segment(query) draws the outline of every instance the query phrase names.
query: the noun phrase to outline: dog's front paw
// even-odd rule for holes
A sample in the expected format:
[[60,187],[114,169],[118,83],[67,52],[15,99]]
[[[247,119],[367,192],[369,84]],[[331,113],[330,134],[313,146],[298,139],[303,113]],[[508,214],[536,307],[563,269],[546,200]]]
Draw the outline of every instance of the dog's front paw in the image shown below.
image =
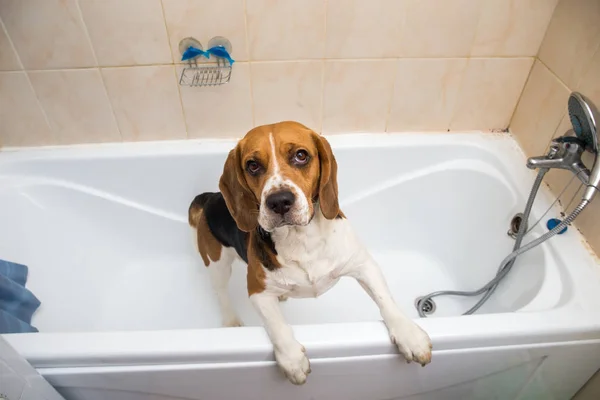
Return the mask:
[[311,371],[309,361],[305,354],[305,348],[298,344],[282,350],[275,350],[275,357],[278,364],[290,382],[296,385],[301,385],[305,383],[308,375]]
[[392,342],[396,344],[400,352],[408,362],[415,361],[424,366],[429,363],[430,363],[432,355],[431,351],[432,347],[431,341],[426,332],[422,330],[422,329],[411,321],[409,322],[398,323],[393,326],[389,327],[389,331]]

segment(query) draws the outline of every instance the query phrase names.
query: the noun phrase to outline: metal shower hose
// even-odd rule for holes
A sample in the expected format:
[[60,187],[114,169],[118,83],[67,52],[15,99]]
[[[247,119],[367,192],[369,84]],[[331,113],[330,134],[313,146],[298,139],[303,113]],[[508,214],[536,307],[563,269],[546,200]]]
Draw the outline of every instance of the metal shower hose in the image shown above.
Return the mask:
[[544,176],[548,171],[548,169],[540,169],[532,188],[528,199],[512,252],[502,261],[495,277],[481,288],[473,291],[458,291],[450,290],[433,292],[420,298],[417,307],[420,317],[426,317],[424,307],[427,301],[435,297],[444,295],[465,296],[476,296],[484,294],[473,307],[466,311],[463,315],[468,315],[472,314],[480,308],[496,290],[499,284],[511,270],[517,257],[551,238],[563,229],[574,220],[589,203],[587,200],[582,200],[576,208],[559,224],[545,234],[521,247],[522,240],[526,233],[528,219],[537,193],[542,182]]

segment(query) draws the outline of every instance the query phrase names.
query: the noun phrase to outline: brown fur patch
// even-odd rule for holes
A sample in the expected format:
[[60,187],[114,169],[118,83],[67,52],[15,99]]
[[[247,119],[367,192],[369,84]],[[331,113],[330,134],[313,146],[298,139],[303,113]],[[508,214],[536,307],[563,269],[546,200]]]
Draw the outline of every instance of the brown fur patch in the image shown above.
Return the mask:
[[341,212],[339,206],[338,198],[337,175],[337,163],[332,151],[331,147],[327,140],[315,133],[313,137],[318,151],[320,161],[319,194],[320,207],[323,214],[327,219],[333,219],[338,217]]
[[203,213],[202,206],[198,203],[195,201],[193,201],[190,206],[188,212],[188,221],[190,226],[193,227],[197,228],[198,225],[200,221],[200,219]]
[[229,154],[224,167],[223,173],[219,182],[219,188],[224,198],[229,211],[239,229],[246,232],[250,232],[258,226],[257,218],[259,206],[256,195],[251,191],[246,180],[245,170],[240,159],[241,155],[240,142]]
[[220,242],[216,239],[210,230],[202,207],[196,203],[192,203],[189,209],[188,219],[191,226],[196,229],[198,250],[203,260],[204,264],[208,267],[211,261],[217,261],[221,258],[222,246]]
[[271,270],[281,267],[274,252],[275,251],[261,236],[257,231],[251,233],[249,240],[248,253],[247,287],[249,296],[264,291],[266,286],[265,280],[266,276],[265,268]]

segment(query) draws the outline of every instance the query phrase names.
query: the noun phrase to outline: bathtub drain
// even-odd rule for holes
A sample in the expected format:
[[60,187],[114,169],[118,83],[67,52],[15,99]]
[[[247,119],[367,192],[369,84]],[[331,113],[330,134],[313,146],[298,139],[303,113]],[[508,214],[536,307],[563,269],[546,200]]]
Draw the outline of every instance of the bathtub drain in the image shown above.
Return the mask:
[[[436,306],[435,302],[431,299],[426,299],[422,306],[422,310],[425,315],[429,315],[433,314],[436,310]],[[422,297],[418,297],[415,301],[415,306],[418,311]]]
[[[521,225],[524,221],[523,220],[524,214],[522,213],[517,213],[512,219],[510,223],[510,226],[508,231],[507,234],[515,240],[517,236]],[[528,228],[526,222],[525,223],[525,230],[529,229]]]

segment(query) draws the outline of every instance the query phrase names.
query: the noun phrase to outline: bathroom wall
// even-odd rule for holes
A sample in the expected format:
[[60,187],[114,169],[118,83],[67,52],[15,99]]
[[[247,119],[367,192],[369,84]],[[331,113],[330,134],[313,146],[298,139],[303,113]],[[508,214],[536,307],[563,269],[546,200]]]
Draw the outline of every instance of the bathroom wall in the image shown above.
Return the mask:
[[[563,135],[571,128],[567,111],[567,102],[569,94],[573,91],[578,91],[587,96],[596,106],[600,107],[600,0],[560,0],[555,9],[532,70],[510,124],[510,129],[528,156],[541,155],[547,151],[551,138]],[[547,176],[546,181],[557,196],[567,187],[561,198],[562,205],[570,212],[581,197],[583,191],[578,180],[571,182],[573,175],[567,171],[552,170]],[[581,231],[596,254],[600,254],[600,198],[596,197],[577,219],[575,226]],[[600,395],[600,372],[598,372],[590,380],[575,396],[574,400],[598,399]],[[588,164],[592,161],[589,156],[584,159]]]
[[[210,137],[239,137],[255,125],[292,118],[324,133],[351,132],[478,130],[506,129],[543,38],[557,0],[162,0],[0,0],[0,145],[19,146]],[[206,88],[179,87],[178,40],[192,35],[206,45],[210,37],[222,34],[231,40],[235,62],[231,83],[220,87]]]
[[[569,94],[573,91],[579,91],[588,97],[596,106],[600,108],[600,0],[560,0],[552,17],[532,70],[510,125],[510,129],[520,143],[526,154],[530,156],[544,154],[552,137],[563,135],[571,128],[567,112],[567,102]],[[600,254],[600,199],[598,196],[574,223],[584,235],[596,254]],[[570,172],[553,170],[549,174],[546,180],[555,194],[559,194],[569,182],[573,176]],[[567,209],[572,209],[580,198],[579,181],[574,180],[561,197],[562,206],[567,206],[573,196],[576,198]]]

